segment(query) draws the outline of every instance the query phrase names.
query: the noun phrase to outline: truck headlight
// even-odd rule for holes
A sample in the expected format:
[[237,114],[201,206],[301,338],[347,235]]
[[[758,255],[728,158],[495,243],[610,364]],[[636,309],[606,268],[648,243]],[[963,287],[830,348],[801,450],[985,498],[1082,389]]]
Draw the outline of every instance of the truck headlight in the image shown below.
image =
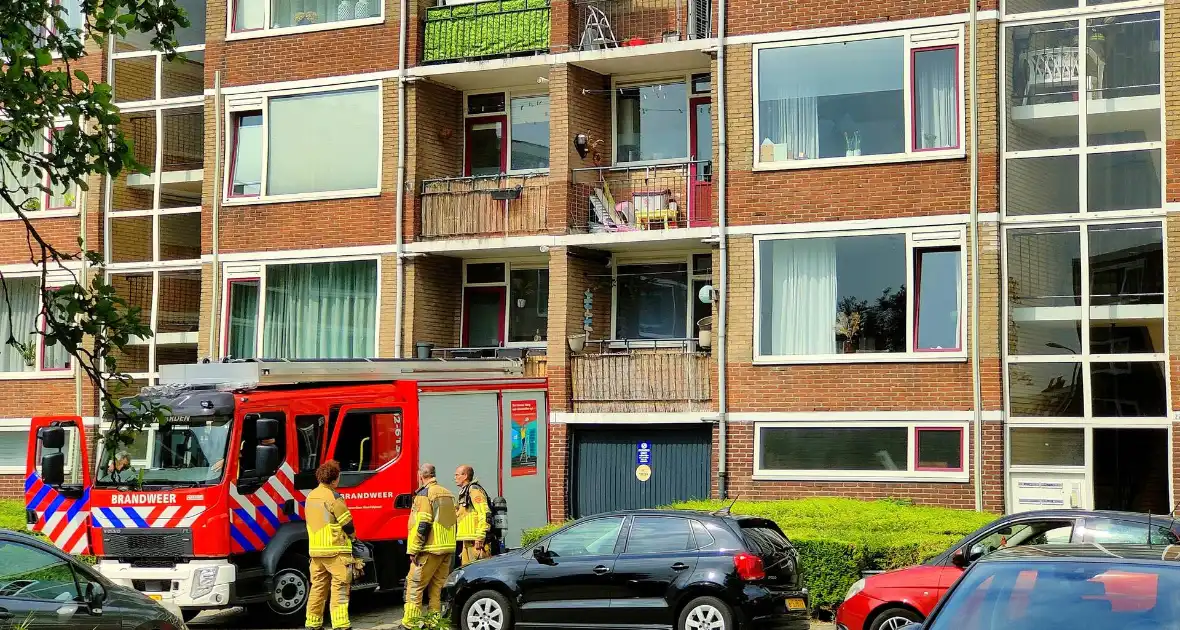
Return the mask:
[[845,596],[844,601],[848,600],[863,590],[865,586],[865,579],[862,578],[855,582],[850,588]]
[[444,588],[448,588],[454,586],[462,577],[464,573],[462,569],[458,569],[449,574],[444,584]]
[[203,567],[193,572],[193,581],[190,594],[193,599],[199,598],[209,594],[214,588],[218,571],[218,567]]

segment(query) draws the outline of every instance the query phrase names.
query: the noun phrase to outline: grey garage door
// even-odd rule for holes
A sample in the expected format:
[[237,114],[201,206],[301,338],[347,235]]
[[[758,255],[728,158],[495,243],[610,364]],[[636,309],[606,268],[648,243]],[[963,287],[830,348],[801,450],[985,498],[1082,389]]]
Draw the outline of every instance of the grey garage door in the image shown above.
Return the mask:
[[[661,507],[677,501],[708,498],[710,488],[711,458],[711,432],[709,427],[675,427],[614,428],[580,428],[574,431],[571,467],[573,471],[571,482],[573,516],[580,517],[611,510]],[[647,481],[641,481],[635,472],[642,461],[648,461],[651,473]]]

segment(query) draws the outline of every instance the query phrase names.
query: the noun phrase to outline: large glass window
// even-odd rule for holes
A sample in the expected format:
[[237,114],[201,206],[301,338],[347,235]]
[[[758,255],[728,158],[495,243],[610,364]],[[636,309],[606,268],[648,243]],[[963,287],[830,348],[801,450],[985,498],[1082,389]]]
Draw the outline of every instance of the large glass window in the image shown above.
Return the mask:
[[379,89],[367,87],[278,97],[266,97],[267,117],[257,110],[238,111],[233,117],[228,190],[228,196],[289,196],[377,190],[379,186],[378,166],[379,162],[380,110]]
[[527,346],[543,343],[547,338],[549,282],[549,273],[547,269],[504,263],[469,263],[465,265],[462,345],[472,348],[486,348],[507,345]]
[[548,95],[512,98],[509,115],[510,125],[511,148],[508,167],[512,170],[540,170],[549,168],[550,148],[549,99]]
[[1011,465],[1018,466],[1083,466],[1085,462],[1085,429],[1079,428],[1035,427],[1012,427],[1009,432]]
[[942,39],[925,36],[920,44],[905,36],[794,45],[773,45],[757,50],[756,163],[788,166],[800,161],[859,159],[863,156],[899,155],[917,151],[957,149],[960,145],[959,46],[957,36]]
[[233,0],[232,5],[232,31],[237,32],[284,29],[294,27],[312,27],[380,17],[382,13],[382,2],[375,0],[344,0],[340,2],[333,0]]
[[[895,353],[961,350],[961,247],[958,236],[942,241],[917,238],[914,234],[898,233],[855,236],[809,238],[769,238],[758,243],[758,293],[761,306],[754,316],[759,333],[758,354],[763,357],[816,356],[858,353]],[[910,277],[915,281],[918,291],[907,291]]]
[[[22,211],[27,214],[43,211],[64,211],[77,209],[77,185],[63,183],[53,184],[48,173],[39,176],[34,172],[23,173],[24,160],[6,160],[0,154],[0,185],[16,202],[21,204]],[[34,145],[20,146],[19,151],[27,155],[43,156],[48,159],[52,158],[54,138],[52,133],[46,133]],[[15,215],[14,211],[5,203],[0,209],[0,217]]]
[[197,340],[199,327],[201,296],[201,271],[195,268],[153,271],[108,273],[108,281],[119,296],[126,300],[130,306],[139,309],[141,321],[148,325],[154,333],[149,339],[133,338],[116,358],[119,370],[130,374],[132,378],[146,380],[149,384],[158,376],[159,366],[166,365],[195,363],[198,358]]
[[616,163],[685,159],[688,155],[689,133],[688,118],[688,91],[685,81],[619,87],[616,99]]
[[[47,345],[43,334],[46,330],[40,276],[14,276],[5,275],[0,284],[0,373],[39,373],[60,371],[70,369],[70,358],[59,344]],[[23,345],[23,349],[18,349],[7,342],[11,338]],[[53,291],[54,287],[47,287],[47,291]]]
[[965,455],[965,431],[963,427],[937,426],[926,427],[885,422],[843,425],[834,424],[784,423],[761,423],[757,427],[755,474],[772,476],[776,474],[845,477],[860,474],[871,476],[902,476],[920,474],[936,476],[963,474]]
[[480,177],[494,176],[510,172],[544,170],[549,169],[550,136],[549,121],[549,95],[512,96],[504,92],[471,94],[467,98],[467,115],[465,143],[465,175]]
[[616,279],[616,314],[615,335],[616,339],[683,339],[687,337],[689,288],[687,263],[657,263],[651,264],[618,265]]

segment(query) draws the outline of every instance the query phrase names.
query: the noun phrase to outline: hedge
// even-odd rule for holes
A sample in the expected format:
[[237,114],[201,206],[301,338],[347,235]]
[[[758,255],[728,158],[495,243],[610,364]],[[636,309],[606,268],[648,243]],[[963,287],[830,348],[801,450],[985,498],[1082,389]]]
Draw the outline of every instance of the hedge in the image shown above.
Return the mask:
[[423,61],[427,62],[492,56],[533,51],[548,51],[550,44],[550,15],[549,0],[495,0],[470,4],[431,7],[427,9],[425,24]]
[[[0,499],[0,528],[17,531],[35,536],[48,542],[48,538],[41,534],[28,531],[26,520],[25,504],[24,500]],[[83,555],[76,558],[81,561],[88,564],[95,564],[97,560],[94,556]]]
[[[934,507],[915,506],[906,501],[891,500],[867,501],[839,498],[812,498],[807,499],[760,502],[740,501],[731,508],[734,514],[759,516],[775,520],[799,550],[805,584],[810,589],[812,608],[829,611],[841,602],[848,589],[864,570],[891,570],[916,564],[940,553],[960,538],[994,519],[996,515]],[[722,505],[718,501],[694,501],[673,505],[677,509],[713,511]],[[552,524],[544,527],[525,531],[522,540],[527,547],[561,525]]]

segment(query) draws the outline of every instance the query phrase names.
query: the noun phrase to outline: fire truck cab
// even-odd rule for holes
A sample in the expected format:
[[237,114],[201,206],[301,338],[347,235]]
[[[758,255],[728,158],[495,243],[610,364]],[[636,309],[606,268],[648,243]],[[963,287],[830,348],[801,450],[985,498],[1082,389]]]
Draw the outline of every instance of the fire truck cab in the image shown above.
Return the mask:
[[167,421],[151,428],[128,445],[132,467],[116,468],[101,454],[89,469],[81,418],[34,418],[26,488],[29,526],[69,552],[97,555],[99,571],[117,583],[136,588],[189,618],[202,610],[246,605],[287,626],[300,625],[309,593],[307,535],[302,519],[304,497],[316,486],[315,469],[329,458],[341,463],[340,491],[353,514],[357,536],[374,555],[354,590],[400,590],[408,567],[406,548],[408,513],[396,499],[417,489],[416,469],[425,461],[437,465],[439,483],[452,487],[451,473],[459,464],[471,464],[490,495],[504,497],[510,510],[504,543],[519,547],[521,530],[547,523],[546,380],[524,376],[521,361],[509,359],[462,359],[458,360],[260,361],[163,366],[160,383],[121,403],[125,406],[149,399],[168,408]]

